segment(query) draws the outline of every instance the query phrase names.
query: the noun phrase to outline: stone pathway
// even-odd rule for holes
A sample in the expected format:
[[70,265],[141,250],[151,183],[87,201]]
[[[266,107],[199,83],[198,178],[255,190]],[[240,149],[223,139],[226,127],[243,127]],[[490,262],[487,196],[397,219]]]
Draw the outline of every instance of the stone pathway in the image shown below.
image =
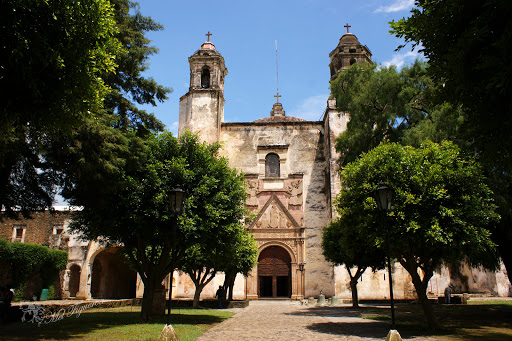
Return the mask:
[[[348,340],[352,341],[361,340],[367,341],[372,340],[384,341],[390,328],[390,322],[375,321],[356,317],[358,312],[346,307],[313,307],[301,306],[297,301],[261,301],[251,301],[249,307],[242,309],[238,309],[236,315],[212,328],[196,339],[196,341],[207,341],[268,340]],[[428,341],[436,340],[436,337],[412,336],[403,340]]]

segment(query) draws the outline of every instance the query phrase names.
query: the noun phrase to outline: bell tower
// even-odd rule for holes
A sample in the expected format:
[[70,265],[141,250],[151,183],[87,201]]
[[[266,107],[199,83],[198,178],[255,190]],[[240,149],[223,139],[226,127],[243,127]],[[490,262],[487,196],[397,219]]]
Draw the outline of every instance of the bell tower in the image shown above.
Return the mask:
[[216,49],[213,43],[209,41],[211,33],[206,34],[208,40],[189,58],[190,70],[190,83],[189,92],[180,98],[179,123],[179,136],[187,129],[199,134],[200,138],[206,142],[211,143],[219,141],[220,135],[220,127],[223,120],[224,112],[224,79],[228,72],[225,66],[223,57]]
[[367,62],[372,63],[371,57],[372,55],[368,47],[360,43],[355,35],[349,32],[350,27],[347,23],[344,27],[347,29],[347,33],[341,37],[337,46],[329,55],[330,61],[329,67],[330,69],[331,80],[336,79],[339,72],[344,69],[355,63],[359,63],[361,64]]

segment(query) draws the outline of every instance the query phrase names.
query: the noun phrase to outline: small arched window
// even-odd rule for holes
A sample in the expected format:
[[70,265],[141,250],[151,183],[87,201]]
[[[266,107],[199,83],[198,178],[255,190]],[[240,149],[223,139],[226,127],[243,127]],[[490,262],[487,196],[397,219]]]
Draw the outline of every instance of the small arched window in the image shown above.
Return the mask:
[[352,58],[351,60],[350,58],[350,65],[352,65],[356,63],[356,59]]
[[280,160],[278,155],[274,153],[270,153],[266,156],[265,161],[265,176],[268,177],[279,177],[280,175]]
[[202,71],[201,76],[201,88],[205,89],[210,88],[210,73],[209,69],[205,67]]

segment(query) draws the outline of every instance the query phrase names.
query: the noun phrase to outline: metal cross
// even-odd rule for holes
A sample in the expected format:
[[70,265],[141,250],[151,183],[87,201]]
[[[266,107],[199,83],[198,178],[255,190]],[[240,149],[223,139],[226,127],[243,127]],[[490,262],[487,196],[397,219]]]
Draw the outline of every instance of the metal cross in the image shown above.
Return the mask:
[[347,33],[349,33],[349,28],[351,27],[348,23],[343,27],[347,28]]
[[283,96],[279,95],[279,93],[278,93],[275,95],[273,96],[276,97],[276,103],[279,103],[279,98]]
[[209,33],[205,34],[208,38],[208,40],[207,40],[209,43],[209,39],[212,34],[208,31],[208,32]]

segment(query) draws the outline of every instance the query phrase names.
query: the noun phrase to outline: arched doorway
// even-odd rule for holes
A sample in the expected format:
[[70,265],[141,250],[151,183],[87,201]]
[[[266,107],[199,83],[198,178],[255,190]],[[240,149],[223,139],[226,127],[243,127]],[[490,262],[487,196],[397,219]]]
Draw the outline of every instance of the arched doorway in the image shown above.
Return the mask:
[[262,251],[258,259],[258,286],[259,297],[264,298],[291,297],[291,259],[289,253],[284,248],[277,246],[269,246]]
[[129,267],[121,256],[116,253],[116,249],[107,249],[98,253],[94,259],[92,268],[91,291],[92,298],[110,298],[114,299],[129,298],[135,298],[136,294],[136,272]]
[[70,297],[76,297],[77,292],[79,291],[80,279],[80,275],[81,269],[79,265],[75,264],[74,264],[70,266],[69,285],[69,289],[68,289]]

